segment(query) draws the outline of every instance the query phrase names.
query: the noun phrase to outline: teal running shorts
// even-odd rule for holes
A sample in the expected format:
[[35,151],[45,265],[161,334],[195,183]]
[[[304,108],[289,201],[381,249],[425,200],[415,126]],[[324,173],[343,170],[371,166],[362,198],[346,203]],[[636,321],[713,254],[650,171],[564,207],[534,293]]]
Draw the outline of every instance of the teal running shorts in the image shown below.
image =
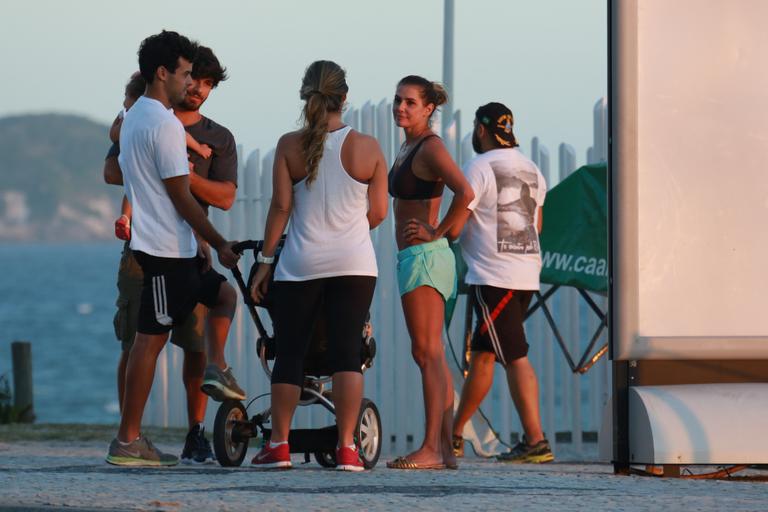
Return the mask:
[[437,240],[423,244],[410,246],[398,252],[397,257],[397,274],[399,289],[401,296],[421,286],[428,286],[436,290],[444,299],[447,313],[452,311],[455,303],[457,291],[457,283],[455,258],[446,238],[442,238]]

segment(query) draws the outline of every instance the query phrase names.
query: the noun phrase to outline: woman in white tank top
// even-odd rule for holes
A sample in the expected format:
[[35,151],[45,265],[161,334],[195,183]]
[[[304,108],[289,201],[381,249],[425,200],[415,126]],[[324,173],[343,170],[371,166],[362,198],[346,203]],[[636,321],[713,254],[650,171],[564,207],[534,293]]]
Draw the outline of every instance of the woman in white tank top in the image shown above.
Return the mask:
[[360,350],[362,329],[371,303],[377,272],[376,260],[369,232],[385,219],[387,206],[386,164],[377,140],[353,130],[341,122],[341,113],[348,89],[343,69],[331,61],[316,61],[307,68],[299,95],[304,101],[304,126],[301,130],[283,135],[277,145],[273,170],[274,189],[265,229],[264,246],[251,290],[254,300],[261,301],[266,293],[275,252],[280,238],[290,220],[286,241],[275,272],[272,313],[276,339],[276,358],[272,378],[272,438],[252,461],[255,466],[265,468],[290,467],[290,452],[287,442],[292,416],[299,399],[303,377],[304,358],[316,319],[323,315],[326,325],[339,439],[336,456],[338,469],[356,471],[363,469],[353,437],[363,393]]

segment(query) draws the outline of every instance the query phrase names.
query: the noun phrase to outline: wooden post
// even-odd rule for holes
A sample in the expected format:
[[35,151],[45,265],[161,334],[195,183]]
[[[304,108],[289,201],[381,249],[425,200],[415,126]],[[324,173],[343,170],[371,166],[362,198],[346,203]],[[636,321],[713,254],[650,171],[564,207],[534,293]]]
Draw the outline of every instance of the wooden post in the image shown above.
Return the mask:
[[33,404],[33,389],[32,372],[31,343],[26,341],[15,341],[11,343],[13,372],[14,392],[14,407],[19,413],[18,421],[24,423],[32,423],[35,419]]

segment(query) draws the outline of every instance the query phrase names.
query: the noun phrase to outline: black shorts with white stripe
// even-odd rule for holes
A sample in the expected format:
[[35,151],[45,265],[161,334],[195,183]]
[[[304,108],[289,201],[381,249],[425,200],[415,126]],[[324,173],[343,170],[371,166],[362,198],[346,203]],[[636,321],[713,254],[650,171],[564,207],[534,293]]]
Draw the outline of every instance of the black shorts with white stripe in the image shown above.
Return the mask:
[[512,290],[483,285],[473,285],[470,292],[477,320],[470,347],[472,351],[490,352],[494,353],[498,362],[505,366],[512,361],[526,356],[529,348],[526,338],[523,324],[526,312],[532,298],[533,291],[527,290]]
[[153,256],[140,251],[133,252],[144,273],[144,277],[138,319],[137,332],[147,334],[161,334],[166,333],[186,319],[198,303],[202,303],[209,307],[214,307],[218,300],[219,288],[226,278],[211,268],[203,274],[201,260],[197,258],[168,258]]

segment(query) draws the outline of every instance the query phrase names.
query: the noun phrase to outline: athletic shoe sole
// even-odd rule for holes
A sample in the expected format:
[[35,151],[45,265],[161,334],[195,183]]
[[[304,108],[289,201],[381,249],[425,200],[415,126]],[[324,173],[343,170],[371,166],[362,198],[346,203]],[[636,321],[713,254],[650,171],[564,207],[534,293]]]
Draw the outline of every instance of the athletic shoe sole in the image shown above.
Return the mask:
[[281,461],[272,463],[253,464],[252,468],[259,470],[259,469],[270,470],[287,470],[292,468],[292,463],[289,461]]
[[228,399],[245,400],[246,396],[243,394],[239,394],[234,392],[216,380],[204,380],[200,389],[216,401],[222,402]]
[[529,456],[522,459],[512,460],[496,459],[500,462],[510,464],[539,464],[546,463],[554,461],[554,456],[551,454],[545,454],[547,455]]
[[358,472],[362,472],[366,469],[362,466],[352,465],[337,465],[335,469],[338,471]]
[[181,464],[188,465],[201,465],[214,464],[216,461],[213,459],[207,459],[203,461],[197,461],[196,459],[192,458],[183,458],[181,459],[180,460]]
[[105,459],[106,462],[113,465],[122,466],[149,466],[153,467],[168,466],[176,466],[179,462],[179,460],[166,462],[153,460],[147,460],[129,457],[112,456],[108,455]]

